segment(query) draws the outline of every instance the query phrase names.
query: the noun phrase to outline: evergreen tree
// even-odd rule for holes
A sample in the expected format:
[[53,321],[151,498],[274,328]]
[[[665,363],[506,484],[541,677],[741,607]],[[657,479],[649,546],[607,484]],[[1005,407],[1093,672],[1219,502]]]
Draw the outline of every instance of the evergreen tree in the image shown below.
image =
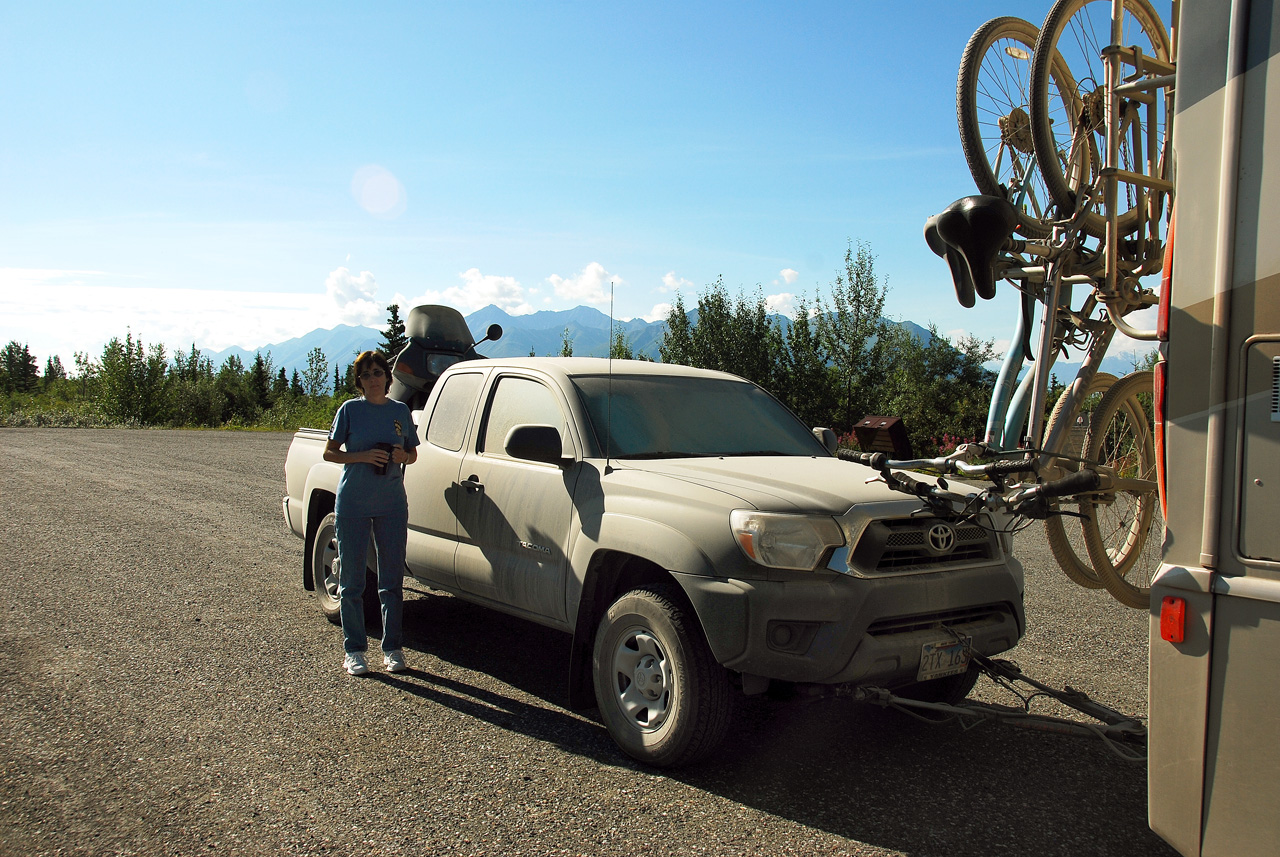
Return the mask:
[[60,360],[59,356],[55,355],[47,358],[43,376],[43,385],[45,390],[49,390],[53,384],[66,379],[66,372]]
[[282,365],[279,369],[273,381],[271,392],[271,399],[273,403],[288,395],[290,387],[286,370]]
[[292,374],[289,389],[291,395],[295,397],[302,397],[305,393],[302,382],[298,370],[295,368]]
[[27,393],[35,391],[39,381],[38,365],[36,359],[31,353],[28,345],[11,340],[0,351],[0,366],[3,370],[4,392],[12,392]]
[[396,358],[408,344],[409,340],[405,333],[405,323],[399,318],[399,304],[392,304],[387,307],[389,314],[387,327],[383,333],[383,338],[380,348],[389,361],[394,362]]
[[264,408],[268,406],[271,373],[269,364],[270,356],[264,359],[262,352],[257,352],[249,374],[247,388],[247,403],[253,408]]

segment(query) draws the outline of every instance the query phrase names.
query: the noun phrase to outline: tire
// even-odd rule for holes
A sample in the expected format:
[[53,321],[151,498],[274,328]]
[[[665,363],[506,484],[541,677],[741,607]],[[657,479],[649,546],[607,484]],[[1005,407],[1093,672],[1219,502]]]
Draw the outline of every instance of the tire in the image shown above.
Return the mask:
[[1149,608],[1151,582],[1160,565],[1164,522],[1157,493],[1153,422],[1149,409],[1154,387],[1152,371],[1137,371],[1123,378],[1103,396],[1086,437],[1086,457],[1112,469],[1121,478],[1146,480],[1146,487],[1095,495],[1095,501],[1081,503],[1081,510],[1088,516],[1084,523],[1085,542],[1092,565],[1104,586],[1119,602],[1136,609]]
[[[336,515],[330,512],[321,521],[311,541],[311,559],[312,577],[318,606],[327,620],[341,626],[340,605],[338,595],[340,565],[336,533]],[[377,594],[377,555],[375,543],[371,538],[367,562],[365,595],[363,601],[367,632],[376,633],[381,626],[380,605]]]
[[[1030,117],[1034,151],[1050,196],[1066,216],[1075,210],[1077,190],[1096,179],[1108,146],[1103,112],[1105,101],[1105,64],[1099,52],[1111,42],[1110,0],[1057,0],[1043,23],[1033,53],[1030,83],[1032,95]],[[1122,45],[1140,47],[1144,54],[1168,62],[1170,55],[1168,36],[1149,0],[1123,0],[1125,15]],[[1138,226],[1142,199],[1133,186],[1121,182],[1117,199],[1119,234],[1126,235]],[[1122,135],[1119,168],[1147,174],[1146,166],[1136,162],[1131,135]],[[1165,102],[1157,111],[1156,146],[1163,150],[1172,118]],[[1106,218],[1101,210],[1090,211],[1083,224],[1086,233],[1103,238]],[[1064,91],[1051,59],[1067,63],[1072,90]],[[1148,209],[1157,213],[1163,209],[1162,194],[1151,192]],[[1066,121],[1053,121],[1052,107],[1067,104]]]
[[[1028,238],[1044,238],[1051,232],[1049,211],[1052,201],[1034,157],[1030,119],[1032,53],[1039,31],[1033,24],[1016,17],[1007,16],[989,20],[972,35],[962,55],[957,81],[957,119],[963,152],[979,192],[1008,199],[1015,204],[1018,231]],[[1049,68],[1058,85],[1055,90],[1070,91],[1068,66],[1059,58]],[[1058,120],[1066,122],[1066,106],[1057,104]]]
[[336,516],[330,512],[321,521],[313,537],[311,548],[311,566],[317,603],[326,619],[335,624],[341,624],[338,596],[338,579],[339,567],[336,531]]
[[972,690],[981,674],[979,669],[971,664],[966,672],[954,675],[908,685],[894,691],[896,695],[913,700],[954,705],[964,700]]
[[[1080,518],[1051,516],[1044,521],[1047,540],[1051,551],[1059,566],[1073,582],[1086,588],[1101,589],[1104,585],[1093,568],[1088,554]],[[1098,372],[1089,386],[1084,400],[1076,413],[1095,412],[1104,393],[1118,381],[1109,373]],[[1065,392],[1055,404],[1046,426],[1045,439],[1050,437],[1057,423],[1064,418]],[[1064,447],[1053,451],[1086,458],[1084,442],[1074,449],[1069,447],[1070,434],[1066,436]],[[1079,505],[1072,501],[1051,504],[1051,510],[1057,511],[1069,506],[1069,511],[1080,512]],[[1075,462],[1068,462],[1069,466],[1075,467]]]
[[695,616],[688,611],[674,589],[663,585],[632,590],[614,601],[603,617],[596,632],[593,660],[593,675],[596,699],[604,724],[619,747],[634,759],[656,767],[674,767],[694,762],[712,753],[722,741],[731,719],[732,701],[727,671],[714,660]]

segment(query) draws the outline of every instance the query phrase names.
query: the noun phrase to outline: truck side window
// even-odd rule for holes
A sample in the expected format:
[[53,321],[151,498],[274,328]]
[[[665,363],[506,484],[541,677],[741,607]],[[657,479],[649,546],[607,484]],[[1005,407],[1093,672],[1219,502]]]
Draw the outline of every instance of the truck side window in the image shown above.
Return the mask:
[[454,374],[445,380],[435,404],[428,427],[426,440],[434,445],[455,452],[462,448],[468,421],[474,406],[484,376],[478,373]]
[[539,382],[524,377],[508,376],[499,379],[490,404],[481,452],[504,454],[504,442],[509,431],[513,426],[528,424],[551,425],[559,431],[563,441],[566,434],[566,424],[560,407],[551,391]]

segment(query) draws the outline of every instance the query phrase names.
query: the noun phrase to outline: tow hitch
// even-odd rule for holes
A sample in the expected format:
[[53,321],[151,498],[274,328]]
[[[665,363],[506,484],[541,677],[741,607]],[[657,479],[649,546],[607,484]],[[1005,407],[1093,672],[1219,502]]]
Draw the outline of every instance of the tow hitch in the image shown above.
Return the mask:
[[[1027,676],[1012,661],[993,659],[972,652],[970,661],[998,685],[1009,691],[1021,701],[1019,708],[977,701],[966,701],[956,704],[924,702],[897,696],[887,689],[871,686],[842,688],[837,695],[849,695],[855,700],[898,710],[929,723],[941,724],[959,721],[963,728],[968,729],[987,721],[994,721],[1045,732],[1100,738],[1120,758],[1131,761],[1146,760],[1147,728],[1136,718],[1127,716],[1091,699],[1086,693],[1067,686],[1062,690],[1052,688]],[[1091,723],[1031,712],[1031,704],[1037,697],[1049,697],[1100,722]],[[943,716],[937,719],[917,712],[934,712]]]

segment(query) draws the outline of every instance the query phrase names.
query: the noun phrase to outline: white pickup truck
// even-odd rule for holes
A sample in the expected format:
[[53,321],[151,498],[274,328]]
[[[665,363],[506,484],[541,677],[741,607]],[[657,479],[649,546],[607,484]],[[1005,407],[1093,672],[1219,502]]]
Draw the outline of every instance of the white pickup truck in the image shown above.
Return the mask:
[[[573,634],[568,697],[572,708],[597,707],[611,735],[626,753],[655,767],[684,764],[714,751],[729,728],[735,694],[764,692],[774,682],[802,685],[874,684],[919,698],[954,701],[967,694],[977,673],[967,666],[970,650],[990,656],[1015,646],[1025,628],[1022,567],[1010,554],[1009,538],[984,527],[929,517],[915,500],[890,492],[867,467],[836,459],[830,431],[809,429],[765,390],[729,374],[658,363],[581,358],[524,358],[457,362],[444,371],[415,415],[421,442],[418,461],[406,470],[409,517],[407,572],[426,586]],[[322,461],[325,431],[299,430],[287,455],[284,515],[293,532],[305,540],[302,581],[331,621],[338,616],[333,504],[341,466]]]

